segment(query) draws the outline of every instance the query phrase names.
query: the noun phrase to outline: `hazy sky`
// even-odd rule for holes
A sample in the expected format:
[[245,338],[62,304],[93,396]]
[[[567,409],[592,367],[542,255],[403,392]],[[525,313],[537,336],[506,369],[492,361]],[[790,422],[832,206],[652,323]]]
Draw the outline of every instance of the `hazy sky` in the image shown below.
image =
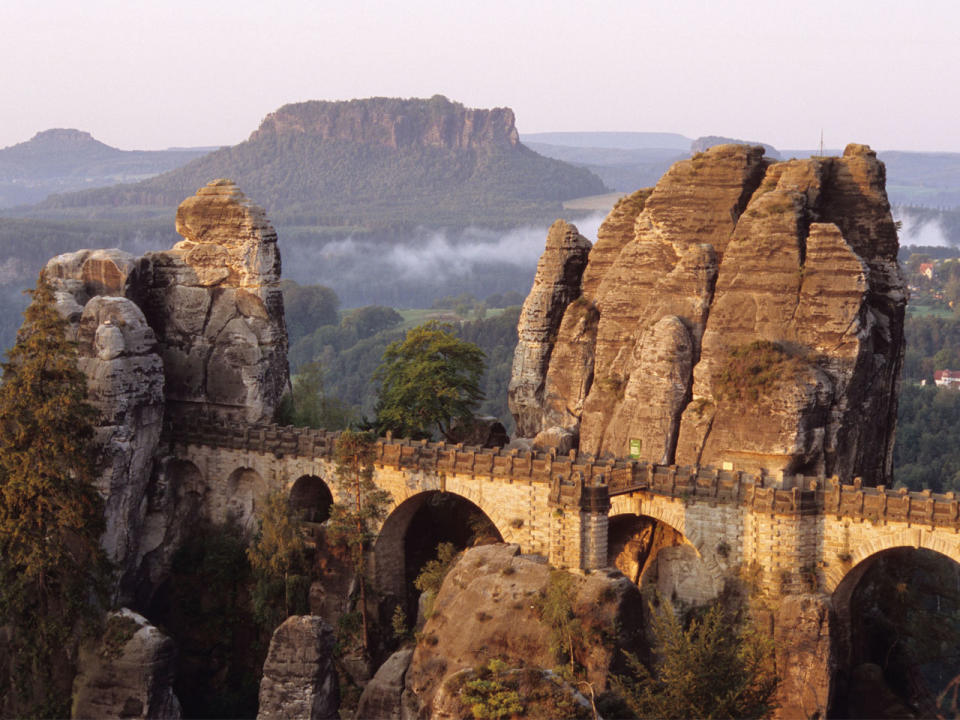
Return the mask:
[[827,147],[865,141],[877,149],[960,151],[960,4],[952,0],[804,0],[800,2],[708,0],[551,0],[406,0],[390,2],[303,0],[163,0],[0,0],[0,147],[20,142],[51,126],[85,129],[106,143],[126,149],[233,144],[246,138],[266,114],[288,102],[375,96],[426,97],[439,93],[473,107],[509,106],[515,110],[519,132],[579,130],[672,131],[692,137],[715,134],[768,142],[781,148],[815,148],[822,127]]

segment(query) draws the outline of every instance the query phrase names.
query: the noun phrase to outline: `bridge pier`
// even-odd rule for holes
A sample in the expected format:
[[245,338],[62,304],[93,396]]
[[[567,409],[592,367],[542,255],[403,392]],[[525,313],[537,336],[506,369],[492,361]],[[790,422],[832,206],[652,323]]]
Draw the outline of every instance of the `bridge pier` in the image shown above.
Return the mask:
[[550,495],[550,505],[553,509],[548,558],[551,565],[562,568],[586,571],[607,566],[610,499],[607,485],[584,485],[582,476],[575,477],[572,487],[564,484],[562,476],[558,476],[554,480]]

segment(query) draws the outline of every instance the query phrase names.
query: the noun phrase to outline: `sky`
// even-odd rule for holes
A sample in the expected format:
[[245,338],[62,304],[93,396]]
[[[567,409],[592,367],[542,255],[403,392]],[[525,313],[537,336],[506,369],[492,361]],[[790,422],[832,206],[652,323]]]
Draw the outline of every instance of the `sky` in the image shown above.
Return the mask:
[[397,2],[302,0],[163,0],[0,0],[0,148],[30,139],[38,131],[54,127],[79,128],[110,145],[126,149],[232,145],[245,139],[268,113],[287,103],[314,99],[337,100],[375,96],[428,97],[438,93],[471,107],[512,107],[521,133],[560,131],[646,131],[725,136],[768,143],[785,150],[817,147],[822,129],[826,148],[862,141],[879,150],[960,151],[960,4],[952,0],[807,0],[803,2],[684,0],[405,0]]

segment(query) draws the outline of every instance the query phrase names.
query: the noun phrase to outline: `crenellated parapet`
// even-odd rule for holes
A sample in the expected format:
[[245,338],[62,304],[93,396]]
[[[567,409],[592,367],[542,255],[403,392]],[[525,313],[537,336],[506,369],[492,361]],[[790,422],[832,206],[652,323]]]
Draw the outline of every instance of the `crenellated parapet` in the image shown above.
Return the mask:
[[[858,477],[847,483],[837,477],[769,475],[708,467],[662,465],[629,459],[597,460],[573,450],[566,454],[546,451],[470,447],[458,444],[392,438],[388,436],[377,439],[375,465],[400,470],[484,478],[492,482],[524,481],[550,486],[550,506],[572,506],[609,507],[609,501],[599,499],[644,492],[679,499],[688,503],[735,504],[757,513],[800,516],[829,515],[860,521],[880,522],[889,521],[917,523],[960,530],[960,499],[952,492],[940,494],[926,490],[918,492],[864,486]],[[271,424],[249,424],[218,419],[194,417],[166,425],[163,436],[174,443],[189,443],[272,455],[279,460],[288,457],[331,460],[338,432]]]

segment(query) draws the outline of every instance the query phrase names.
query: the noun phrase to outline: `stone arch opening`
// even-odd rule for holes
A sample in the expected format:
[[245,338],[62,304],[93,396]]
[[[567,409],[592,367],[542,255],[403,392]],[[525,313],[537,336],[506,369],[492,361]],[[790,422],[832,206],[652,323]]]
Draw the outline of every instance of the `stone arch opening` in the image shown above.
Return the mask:
[[701,603],[713,598],[717,591],[712,573],[708,572],[696,547],[679,530],[652,516],[624,513],[610,516],[608,527],[608,564],[616,567],[638,586],[654,589],[663,597],[690,603]]
[[888,548],[868,556],[849,570],[834,590],[832,600],[836,625],[834,651],[837,663],[833,680],[834,692],[829,713],[830,717],[955,717],[960,715],[960,564],[948,556],[929,549],[901,546]]
[[267,493],[267,486],[257,471],[248,467],[242,467],[234,470],[222,485],[211,487],[209,492],[208,511],[210,520],[215,524],[236,523],[241,527],[248,530],[253,527],[255,510],[259,507]]
[[303,475],[295,481],[291,489],[288,502],[291,511],[299,515],[304,522],[311,523],[322,523],[329,519],[331,508],[333,504],[333,496],[329,487],[323,479],[314,475]]
[[485,512],[471,501],[457,494],[437,491],[430,491],[416,494],[398,505],[385,520],[374,547],[375,568],[379,586],[382,591],[391,595],[406,608],[409,617],[415,617],[419,593],[413,586],[413,582],[425,564],[435,558],[437,545],[443,542],[450,542],[460,549],[475,545],[503,541],[502,534]]
[[139,612],[147,612],[154,594],[167,577],[171,560],[188,529],[195,526],[202,517],[206,488],[206,484],[199,468],[192,461],[169,457],[156,465],[145,491],[146,509],[138,549],[141,559],[132,583],[126,578],[122,578],[122,589],[133,596],[133,605]]

